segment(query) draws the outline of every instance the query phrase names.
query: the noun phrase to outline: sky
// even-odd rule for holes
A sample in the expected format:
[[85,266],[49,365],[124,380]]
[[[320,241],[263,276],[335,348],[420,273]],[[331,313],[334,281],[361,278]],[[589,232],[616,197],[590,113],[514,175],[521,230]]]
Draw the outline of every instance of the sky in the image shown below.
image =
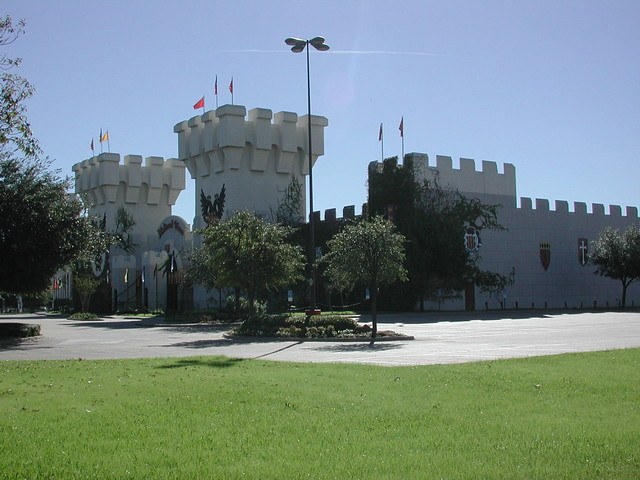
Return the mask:
[[[99,153],[99,129],[109,130],[111,153],[177,157],[176,124],[199,113],[192,106],[205,94],[208,110],[215,107],[214,80],[218,78],[219,104],[232,103],[227,84],[234,78],[234,104],[305,114],[307,109],[306,66],[304,55],[292,53],[284,43],[285,37],[325,37],[329,52],[311,51],[312,114],[327,116],[330,125],[325,130],[325,153],[314,166],[314,209],[321,210],[355,204],[357,212],[366,200],[366,171],[370,161],[401,154],[400,119],[404,119],[404,151],[427,153],[433,163],[437,154],[451,156],[456,167],[460,157],[475,159],[477,170],[483,160],[515,164],[518,197],[542,198],[568,201],[572,210],[574,201],[609,204],[640,207],[640,2],[616,0],[403,1],[359,0],[320,1],[256,0],[125,0],[4,0],[0,13],[27,21],[26,33],[2,52],[10,57],[22,57],[23,65],[13,72],[25,76],[37,90],[27,102],[28,118],[44,152],[64,175],[72,175],[71,165],[91,157],[90,145],[92,138]],[[191,224],[195,213],[195,187],[187,172],[187,188],[172,211]],[[378,138],[380,123],[384,126],[384,152]]]

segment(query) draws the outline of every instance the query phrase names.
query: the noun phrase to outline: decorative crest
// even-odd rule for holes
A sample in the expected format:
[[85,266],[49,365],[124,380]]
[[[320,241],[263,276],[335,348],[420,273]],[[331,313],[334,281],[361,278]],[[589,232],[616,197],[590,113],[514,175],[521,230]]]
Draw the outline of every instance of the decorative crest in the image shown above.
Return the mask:
[[588,242],[586,238],[579,238],[578,241],[578,260],[581,265],[584,266],[587,264],[588,260]]
[[214,194],[214,200],[212,201],[210,195],[206,196],[202,188],[200,197],[202,216],[207,225],[210,225],[221,220],[224,210],[226,195],[226,187],[224,183],[219,194]]
[[540,260],[543,267],[546,272],[549,267],[551,256],[551,247],[549,242],[542,242],[539,247],[540,249]]

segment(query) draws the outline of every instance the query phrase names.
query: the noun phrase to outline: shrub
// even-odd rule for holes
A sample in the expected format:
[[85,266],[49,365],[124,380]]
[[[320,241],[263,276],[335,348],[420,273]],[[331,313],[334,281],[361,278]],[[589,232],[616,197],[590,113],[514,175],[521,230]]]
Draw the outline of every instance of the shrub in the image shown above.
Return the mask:
[[20,338],[36,336],[40,335],[40,324],[8,323],[0,323],[0,339],[9,338]]
[[93,313],[85,312],[78,312],[68,317],[68,319],[73,320],[81,320],[85,321],[92,320],[100,320],[100,317]]
[[333,338],[337,336],[347,337],[354,336],[358,325],[355,319],[338,315],[330,316],[315,316],[305,317],[286,314],[263,314],[252,316],[244,321],[235,331],[235,335],[267,337],[271,336],[287,338]]

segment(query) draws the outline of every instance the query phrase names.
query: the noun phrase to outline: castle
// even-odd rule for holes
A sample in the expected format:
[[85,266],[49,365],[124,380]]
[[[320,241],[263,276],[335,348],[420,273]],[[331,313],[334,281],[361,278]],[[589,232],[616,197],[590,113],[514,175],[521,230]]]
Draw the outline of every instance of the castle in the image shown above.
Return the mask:
[[[200,207],[204,198],[220,200],[226,216],[242,209],[249,209],[266,218],[272,218],[287,187],[293,181],[303,185],[308,171],[308,117],[291,112],[276,112],[261,107],[250,110],[238,105],[226,105],[174,125],[174,131],[178,136],[178,159],[126,155],[121,163],[119,154],[105,153],[73,165],[76,193],[86,195],[91,202],[90,214],[106,218],[108,230],[114,229],[117,210],[122,207],[136,220],[131,232],[136,249],[131,255],[113,248],[104,264],[95,266],[94,274],[104,276],[112,308],[119,310],[143,306],[150,309],[164,308],[168,305],[183,309],[218,306],[220,298],[201,287],[177,289],[183,267],[181,253],[200,241],[185,220],[171,214],[171,208],[185,185],[186,169],[195,183],[195,203]],[[441,183],[453,185],[464,195],[478,198],[484,203],[502,205],[499,220],[508,231],[485,231],[482,236],[482,267],[503,274],[514,272],[514,284],[499,295],[482,294],[472,288],[464,292],[463,298],[429,306],[433,308],[463,309],[498,308],[581,308],[618,305],[621,290],[619,282],[593,275],[594,268],[587,263],[589,242],[596,239],[604,227],[624,228],[639,221],[637,207],[627,207],[623,215],[621,207],[612,205],[606,215],[604,205],[594,204],[588,212],[587,204],[576,202],[571,210],[566,201],[556,201],[553,210],[546,200],[523,198],[517,203],[515,166],[505,163],[500,173],[495,162],[483,162],[479,171],[472,159],[460,159],[460,168],[453,168],[452,158],[438,155],[433,166],[426,154],[410,153],[418,178],[427,178],[438,172]],[[324,129],[329,123],[324,116],[311,116],[313,163],[324,154]],[[628,305],[640,303],[640,288],[636,285],[628,289]],[[305,188],[302,188],[299,209],[299,218],[307,218]],[[336,221],[335,208],[325,212],[321,222]],[[204,227],[204,221],[197,207],[193,229]],[[355,209],[351,205],[343,210],[344,217],[355,217]],[[379,162],[372,162],[368,168],[379,168]]]

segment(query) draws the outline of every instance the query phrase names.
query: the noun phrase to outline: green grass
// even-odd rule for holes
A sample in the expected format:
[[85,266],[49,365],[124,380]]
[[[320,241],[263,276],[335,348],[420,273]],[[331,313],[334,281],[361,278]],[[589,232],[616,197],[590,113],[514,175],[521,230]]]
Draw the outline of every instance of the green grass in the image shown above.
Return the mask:
[[640,467],[640,349],[456,365],[395,368],[336,364],[305,364],[234,360],[221,357],[96,361],[0,361],[0,478],[21,479],[127,478],[194,479],[272,479],[325,478],[400,479],[431,478],[614,479],[638,478]]

